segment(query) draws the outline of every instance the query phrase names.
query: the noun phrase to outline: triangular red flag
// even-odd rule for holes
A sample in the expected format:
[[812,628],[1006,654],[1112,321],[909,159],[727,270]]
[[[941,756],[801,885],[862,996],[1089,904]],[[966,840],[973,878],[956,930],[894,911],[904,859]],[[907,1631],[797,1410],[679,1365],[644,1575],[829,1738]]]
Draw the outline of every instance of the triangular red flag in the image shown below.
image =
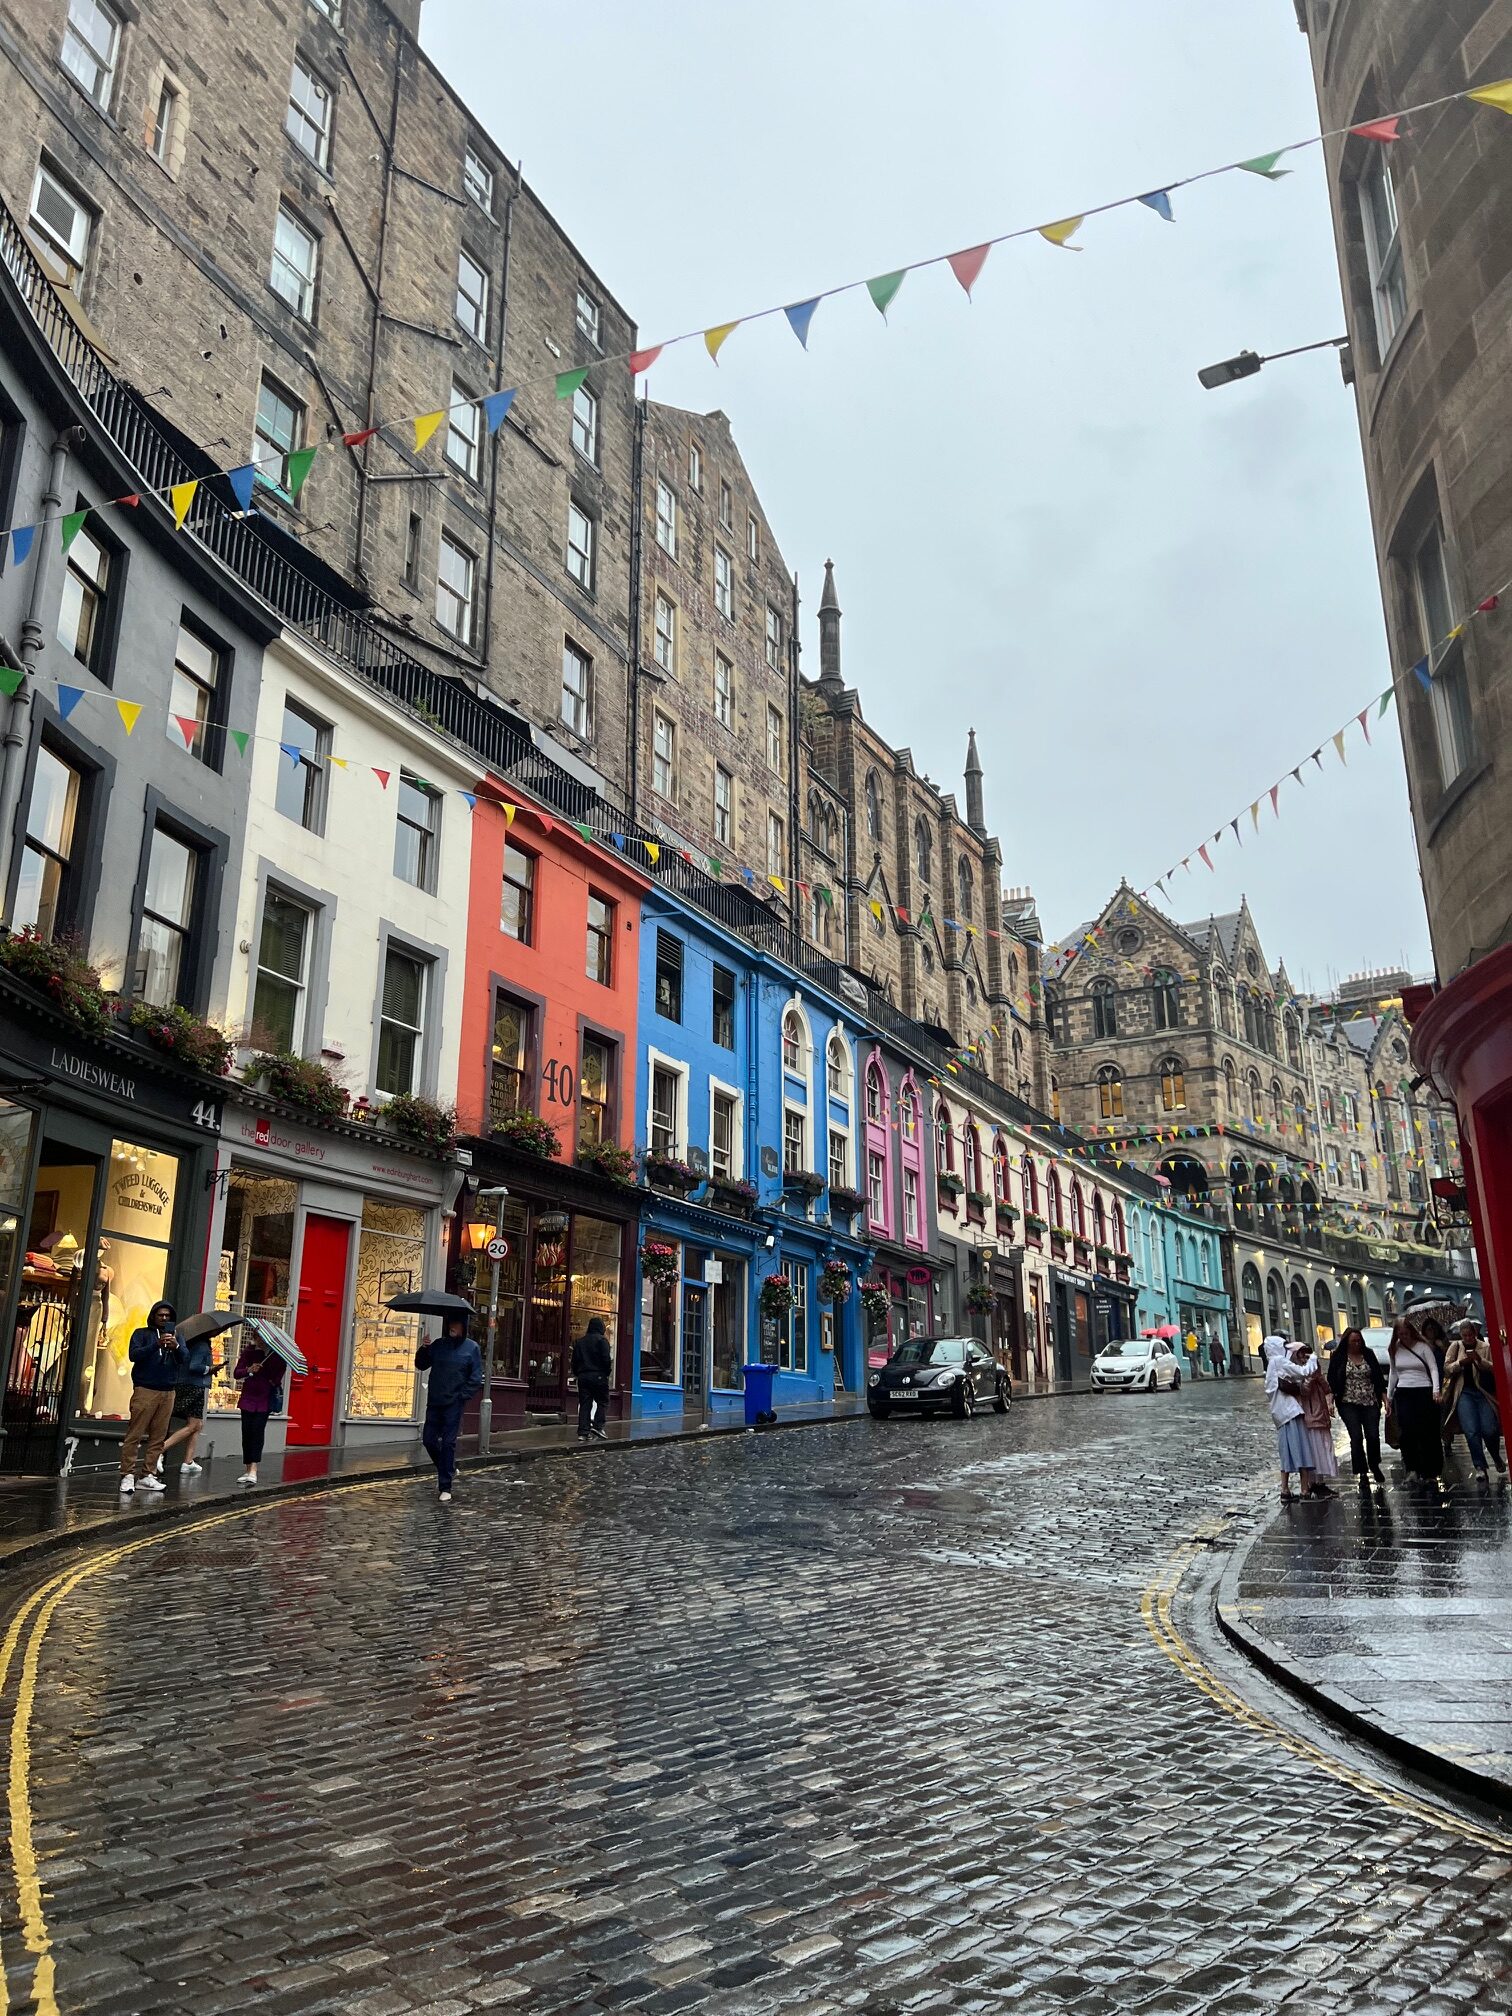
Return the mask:
[[343,445],[352,448],[362,445],[377,435],[380,430],[376,427],[370,427],[363,430],[343,434],[342,439]]
[[1274,813],[1279,817],[1279,810],[1278,801],[1280,785],[1278,784],[1272,786],[1269,793]]
[[1367,744],[1371,741],[1368,719],[1369,708],[1366,708],[1356,717],[1363,730]]
[[537,812],[536,816],[543,831],[548,834],[554,831],[554,821],[543,812]]
[[374,775],[379,779],[381,787],[386,790],[392,772],[372,766]]
[[663,344],[659,344],[632,353],[629,360],[629,366],[633,376],[648,370],[662,352]]
[[1476,605],[1476,613],[1485,614],[1494,612],[1499,608],[1500,600],[1499,595],[1494,594],[1487,597]]
[[174,716],[175,721],[184,737],[186,747],[193,747],[200,725],[193,717]]
[[1383,142],[1396,142],[1401,136],[1400,130],[1402,115],[1394,114],[1387,117],[1363,123],[1350,129],[1351,135]]
[[959,283],[970,298],[973,287],[985,263],[991,246],[985,244],[950,255],[947,262]]
[[140,493],[132,493],[116,500],[117,504],[123,506],[137,507],[140,503]]
[[1213,865],[1208,853],[1208,843],[1205,843],[1197,850],[1201,858],[1211,871],[1213,870]]

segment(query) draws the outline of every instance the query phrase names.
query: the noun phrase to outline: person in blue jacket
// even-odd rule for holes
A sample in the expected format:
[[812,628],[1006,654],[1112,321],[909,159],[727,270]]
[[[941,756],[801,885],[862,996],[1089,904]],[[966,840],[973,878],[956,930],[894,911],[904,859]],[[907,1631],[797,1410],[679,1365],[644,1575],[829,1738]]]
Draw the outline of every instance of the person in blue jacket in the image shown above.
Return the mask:
[[163,1475],[166,1453],[181,1444],[185,1445],[180,1475],[185,1478],[199,1475],[203,1467],[196,1459],[197,1442],[204,1426],[208,1394],[214,1370],[214,1358],[209,1337],[201,1337],[181,1344],[181,1356],[172,1414],[183,1418],[185,1425],[170,1433],[157,1460],[156,1473]]
[[462,1415],[468,1401],[482,1390],[483,1376],[479,1345],[467,1335],[466,1319],[459,1314],[446,1316],[441,1335],[418,1346],[415,1362],[418,1369],[429,1373],[423,1445],[436,1468],[439,1500],[444,1505],[452,1502],[457,1440]]
[[164,1490],[156,1469],[172,1414],[174,1396],[181,1374],[185,1350],[176,1333],[177,1314],[169,1303],[159,1301],[149,1310],[146,1323],[131,1335],[128,1350],[133,1382],[128,1424],[122,1443],[120,1466],[120,1492],[132,1496],[137,1488],[152,1494]]

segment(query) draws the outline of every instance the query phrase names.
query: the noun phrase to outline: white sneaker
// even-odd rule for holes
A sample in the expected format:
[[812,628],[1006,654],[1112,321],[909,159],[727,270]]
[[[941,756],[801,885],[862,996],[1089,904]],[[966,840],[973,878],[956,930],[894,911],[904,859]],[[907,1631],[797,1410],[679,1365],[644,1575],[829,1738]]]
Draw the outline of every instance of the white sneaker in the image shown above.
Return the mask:
[[135,1495],[135,1479],[130,1473],[121,1475],[119,1489],[121,1494],[128,1496]]
[[166,1488],[161,1478],[154,1473],[150,1473],[141,1478],[138,1488],[144,1492],[153,1493],[163,1493]]
[[184,1463],[181,1467],[181,1476],[192,1476],[201,1474],[204,1466],[195,1460]]
[[244,1474],[236,1480],[238,1485],[247,1487],[254,1486],[257,1481],[256,1476],[249,1474]]
[[439,1502],[442,1504],[448,1504],[452,1503],[452,1493],[449,1491],[443,1491],[439,1493]]

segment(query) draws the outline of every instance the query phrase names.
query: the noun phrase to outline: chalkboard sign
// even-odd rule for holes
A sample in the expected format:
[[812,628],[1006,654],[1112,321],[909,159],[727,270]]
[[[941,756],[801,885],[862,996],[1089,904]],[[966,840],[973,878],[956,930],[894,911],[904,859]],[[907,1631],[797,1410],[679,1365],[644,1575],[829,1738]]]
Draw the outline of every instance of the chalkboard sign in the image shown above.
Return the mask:
[[768,1145],[760,1149],[760,1164],[763,1175],[769,1178],[776,1178],[780,1172],[780,1162],[778,1152],[775,1147]]
[[761,1319],[760,1336],[760,1363],[764,1365],[778,1366],[779,1328],[776,1319],[764,1317]]
[[705,1150],[699,1147],[690,1145],[687,1152],[687,1159],[691,1167],[700,1175],[708,1175],[708,1158]]

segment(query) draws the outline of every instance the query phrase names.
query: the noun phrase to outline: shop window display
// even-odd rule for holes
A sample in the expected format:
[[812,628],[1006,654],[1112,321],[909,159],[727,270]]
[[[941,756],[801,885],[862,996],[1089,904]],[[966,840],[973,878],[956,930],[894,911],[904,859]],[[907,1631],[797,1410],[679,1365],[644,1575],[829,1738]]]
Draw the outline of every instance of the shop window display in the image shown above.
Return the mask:
[[179,1158],[119,1140],[113,1142],[103,1177],[104,1192],[99,1243],[93,1273],[80,1256],[75,1256],[75,1272],[84,1301],[83,1372],[78,1404],[81,1415],[91,1419],[121,1419],[128,1415],[132,1382],[128,1348],[132,1333],[145,1322],[147,1312],[166,1292],[178,1184]]
[[[293,1292],[291,1265],[298,1189],[294,1181],[264,1176],[234,1165],[228,1179],[224,1228],[219,1262],[216,1307],[237,1314],[265,1316],[282,1327],[291,1327]],[[234,1330],[215,1340],[218,1367],[208,1402],[212,1409],[235,1409],[238,1389],[230,1374],[237,1355]]]
[[395,1315],[384,1306],[391,1297],[424,1287],[425,1211],[418,1206],[390,1205],[365,1198],[358,1254],[354,1331],[347,1408],[349,1415],[366,1419],[409,1421],[414,1417],[415,1379],[414,1356],[422,1328],[415,1317]]
[[711,1385],[717,1391],[738,1391],[741,1387],[741,1368],[746,1358],[746,1299],[744,1263],[725,1254],[721,1258],[722,1279],[712,1287],[712,1326]]
[[673,1245],[679,1256],[677,1271],[670,1277],[642,1283],[642,1322],[640,1356],[640,1376],[642,1383],[672,1384],[677,1381],[679,1367],[680,1319],[682,1296],[682,1248],[675,1242],[658,1237],[657,1243]]

